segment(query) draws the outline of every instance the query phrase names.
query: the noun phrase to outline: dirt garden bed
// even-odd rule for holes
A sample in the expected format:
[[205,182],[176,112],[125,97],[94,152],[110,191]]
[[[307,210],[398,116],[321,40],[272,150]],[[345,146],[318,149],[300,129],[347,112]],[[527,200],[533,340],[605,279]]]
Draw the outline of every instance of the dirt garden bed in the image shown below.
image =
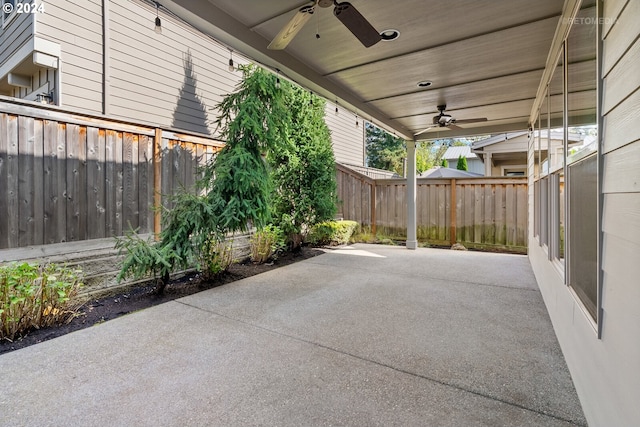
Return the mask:
[[304,246],[301,251],[294,253],[285,253],[272,263],[256,265],[249,261],[241,263],[232,264],[227,272],[221,274],[213,280],[202,280],[198,274],[189,274],[172,281],[166,288],[164,294],[158,296],[155,286],[147,284],[131,288],[125,292],[96,299],[90,299],[80,308],[80,314],[67,324],[31,331],[23,337],[12,341],[0,341],[0,354],[6,353],[39,343],[82,329],[114,319],[121,316],[179,298],[249,277],[322,254],[323,250]]

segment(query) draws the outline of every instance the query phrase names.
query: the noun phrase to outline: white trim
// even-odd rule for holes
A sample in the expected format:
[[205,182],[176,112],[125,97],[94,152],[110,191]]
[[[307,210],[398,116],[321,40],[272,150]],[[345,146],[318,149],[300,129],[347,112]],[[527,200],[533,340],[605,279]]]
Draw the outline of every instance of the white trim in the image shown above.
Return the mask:
[[32,84],[32,80],[31,75],[24,75],[10,72],[7,76],[7,83],[11,86],[23,88],[30,88]]
[[31,56],[33,59],[33,53],[38,52],[60,59],[61,53],[61,49],[59,44],[40,38],[36,36],[32,36],[29,40],[0,67],[0,80],[6,76],[14,69],[22,63],[23,61]]
[[517,169],[522,169],[525,173],[525,177],[528,170],[526,164],[522,165],[520,164],[516,164],[518,165],[505,165],[501,166],[501,175],[502,177],[506,176],[505,173],[506,170]]
[[50,55],[45,53],[35,51],[32,55],[34,65],[36,65],[42,68],[53,69],[57,69],[59,62],[59,57]]

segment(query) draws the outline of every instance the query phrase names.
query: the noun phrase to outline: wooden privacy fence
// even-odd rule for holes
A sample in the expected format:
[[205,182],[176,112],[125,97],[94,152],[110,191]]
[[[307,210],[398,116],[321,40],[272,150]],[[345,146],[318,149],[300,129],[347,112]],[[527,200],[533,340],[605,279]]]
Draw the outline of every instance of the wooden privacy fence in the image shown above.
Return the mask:
[[[527,178],[477,178],[457,179],[417,179],[416,203],[417,213],[417,239],[437,245],[448,245],[458,242],[470,247],[505,249],[513,251],[526,252],[527,242],[528,213]],[[374,233],[397,238],[406,238],[407,216],[407,188],[405,179],[372,179],[342,165],[337,165],[338,196],[341,202],[339,210],[344,218],[353,220],[371,228]],[[451,209],[453,199],[455,209]]]
[[190,188],[195,180],[197,167],[212,158],[224,143],[208,138],[112,120],[69,113],[57,108],[38,108],[20,103],[0,100],[0,249],[119,236],[131,228],[138,229],[140,233],[158,232],[160,225],[159,211],[150,208],[170,203],[168,197],[181,187]]

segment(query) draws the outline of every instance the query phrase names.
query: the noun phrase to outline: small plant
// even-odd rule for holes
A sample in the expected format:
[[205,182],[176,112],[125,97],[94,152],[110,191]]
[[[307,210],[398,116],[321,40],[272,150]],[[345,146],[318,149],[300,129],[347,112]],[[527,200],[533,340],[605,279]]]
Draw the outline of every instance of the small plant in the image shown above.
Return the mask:
[[361,231],[363,232],[356,233],[351,237],[350,242],[355,243],[362,243],[373,244],[377,242],[377,238],[374,234],[369,231]]
[[71,320],[76,315],[81,303],[77,296],[81,284],[81,271],[54,264],[42,266],[27,263],[15,264],[0,266],[0,339],[12,340],[30,330],[49,326],[62,324]]
[[124,254],[122,267],[117,277],[119,282],[126,278],[131,277],[138,279],[151,276],[158,281],[158,293],[162,294],[170,278],[170,273],[174,270],[176,253],[170,246],[161,246],[151,240],[143,240],[133,232],[129,232],[125,236],[117,238],[115,248],[119,250],[119,254]]
[[207,239],[200,250],[199,269],[205,279],[211,279],[220,274],[226,271],[233,262],[233,240],[226,240],[220,241],[213,235],[208,239]]
[[466,171],[468,170],[468,167],[466,158],[461,155],[458,158],[457,164],[456,168],[459,170]]
[[396,245],[395,241],[390,238],[386,237],[381,237],[383,238],[378,238],[377,243],[383,245],[385,245],[396,246]]
[[309,242],[315,245],[336,245],[347,244],[349,240],[358,227],[358,223],[354,221],[344,220],[342,221],[326,221],[315,225],[311,230],[308,237]]
[[256,231],[251,238],[250,242],[251,254],[251,260],[256,263],[261,264],[267,261],[274,256],[285,247],[285,237],[283,232],[279,227],[272,225],[268,225],[260,230]]

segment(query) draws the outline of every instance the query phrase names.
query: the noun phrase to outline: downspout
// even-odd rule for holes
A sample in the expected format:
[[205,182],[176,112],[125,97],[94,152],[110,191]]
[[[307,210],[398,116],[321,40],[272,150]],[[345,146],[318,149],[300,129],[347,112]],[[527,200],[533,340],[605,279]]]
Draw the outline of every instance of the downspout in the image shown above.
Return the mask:
[[416,197],[417,193],[416,189],[417,185],[416,178],[416,140],[406,141],[407,147],[407,166],[406,170],[407,180],[407,238],[406,245],[407,249],[415,250],[418,246],[417,237],[417,220]]
[[109,4],[109,0],[102,0],[103,34],[103,53],[102,57],[103,61],[103,65],[102,74],[103,78],[102,85],[102,111],[103,115],[109,115],[110,113],[109,105],[110,89],[110,45],[110,27]]

